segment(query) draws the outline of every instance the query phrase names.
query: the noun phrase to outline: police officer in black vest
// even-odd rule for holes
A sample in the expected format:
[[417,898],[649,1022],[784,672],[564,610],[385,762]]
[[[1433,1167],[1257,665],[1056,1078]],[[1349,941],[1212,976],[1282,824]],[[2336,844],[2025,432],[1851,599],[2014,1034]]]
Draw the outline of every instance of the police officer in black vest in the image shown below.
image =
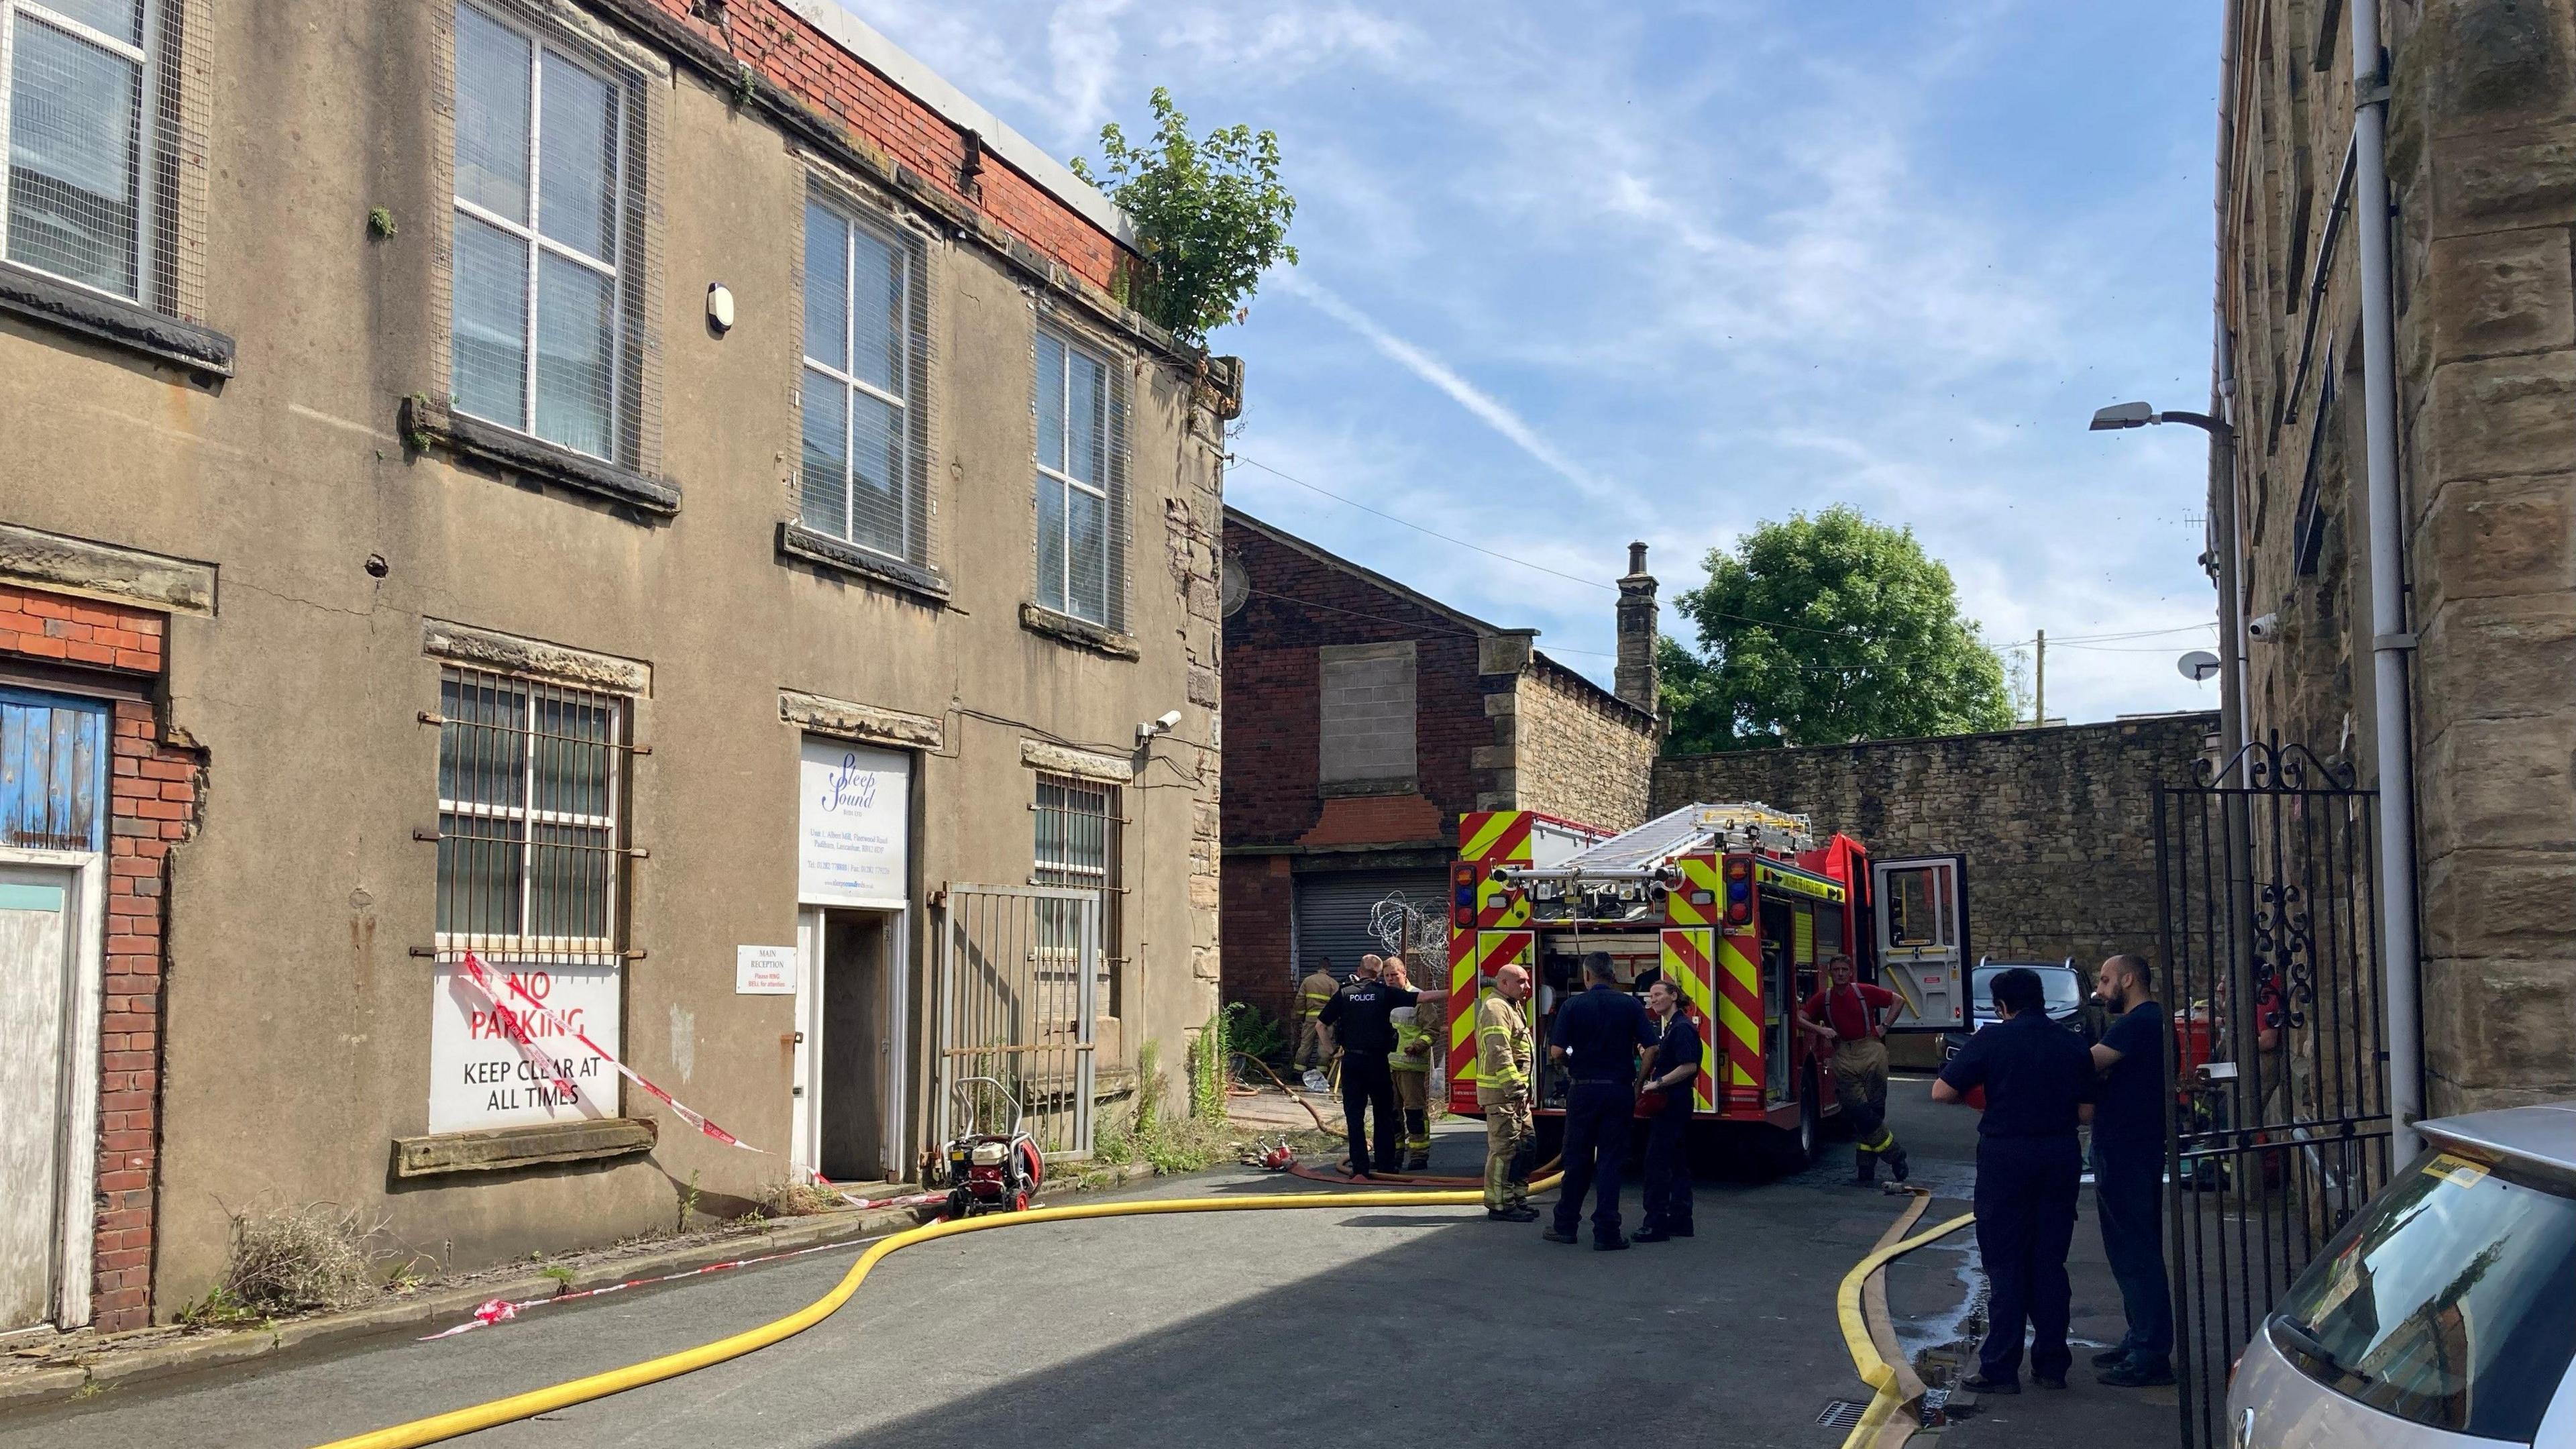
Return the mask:
[[2072,1292],[2066,1265],[2077,1215],[2081,1166],[2077,1126],[2089,1116],[2097,1077],[2085,1043],[2047,1016],[2041,979],[2027,968],[2012,968],[1996,975],[1991,988],[2001,1021],[1978,1032],[1940,1072],[1931,1092],[1935,1102],[1963,1102],[1974,1089],[1984,1089],[1974,1201],[1978,1247],[1991,1285],[1988,1332],[1981,1346],[1979,1371],[1962,1383],[1976,1393],[2017,1394],[2026,1323],[2033,1380],[2043,1389],[2064,1390],[2073,1355],[2067,1341]]
[[[1401,1170],[1404,1161],[1399,1146],[1401,1125],[1388,1059],[1397,1042],[1391,1015],[1395,1009],[1447,1000],[1447,990],[1413,991],[1383,981],[1384,958],[1370,953],[1362,957],[1356,976],[1324,1006],[1317,1018],[1343,1050],[1341,1071],[1351,1175],[1356,1180],[1372,1180],[1377,1169]],[[1373,1109],[1376,1117],[1376,1152],[1373,1159],[1363,1119]]]
[[1620,1226],[1619,1193],[1634,1111],[1638,1051],[1659,1038],[1643,1004],[1617,986],[1615,968],[1605,951],[1586,954],[1582,965],[1588,988],[1558,1008],[1551,1036],[1550,1056],[1562,1064],[1570,1080],[1562,1152],[1563,1184],[1551,1227],[1542,1235],[1549,1241],[1574,1244],[1586,1190],[1598,1186],[1593,1220],[1595,1249],[1620,1250],[1630,1245]]

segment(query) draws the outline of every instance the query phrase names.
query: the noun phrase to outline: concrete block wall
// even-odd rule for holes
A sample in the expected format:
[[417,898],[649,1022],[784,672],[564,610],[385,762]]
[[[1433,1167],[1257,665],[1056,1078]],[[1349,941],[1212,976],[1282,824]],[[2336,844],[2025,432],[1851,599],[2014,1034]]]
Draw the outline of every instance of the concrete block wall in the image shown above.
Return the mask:
[[1654,766],[1652,810],[1659,813],[1697,802],[1750,800],[1811,816],[1819,835],[1840,831],[1861,841],[1877,859],[1953,854],[1966,856],[1971,953],[2026,960],[2054,960],[2071,955],[2083,966],[2120,950],[2154,954],[2158,931],[2152,794],[2157,783],[2188,783],[2217,717],[2210,713],[2098,724],[1839,746],[1765,750],[1666,758]]

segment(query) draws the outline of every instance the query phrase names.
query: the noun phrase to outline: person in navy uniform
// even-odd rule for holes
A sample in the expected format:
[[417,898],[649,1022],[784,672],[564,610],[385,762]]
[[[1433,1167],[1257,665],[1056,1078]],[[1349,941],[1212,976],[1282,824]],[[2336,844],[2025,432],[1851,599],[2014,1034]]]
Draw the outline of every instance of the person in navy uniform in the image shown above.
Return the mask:
[[2121,1292],[2128,1331],[2119,1345],[2094,1357],[2100,1383],[2114,1387],[2152,1387],[2171,1384],[2172,1317],[2161,1229],[2165,1123],[2171,1100],[2165,1090],[2165,1066],[2172,1034],[2171,1019],[2151,994],[2151,966],[2143,956],[2123,953],[2104,960],[2097,970],[2095,997],[2118,1014],[2089,1054],[2102,1074],[2091,1135],[2097,1216],[2107,1259]]
[[1647,1008],[1659,1025],[1659,1036],[1646,1064],[1642,1091],[1662,1094],[1663,1106],[1650,1117],[1644,1169],[1644,1223],[1632,1241],[1648,1243],[1693,1236],[1693,1206],[1685,1143],[1701,1068],[1702,1042],[1698,1029],[1681,1007],[1683,999],[1677,983],[1660,975],[1646,993]]
[[1582,958],[1587,989],[1557,1009],[1549,1052],[1567,1071],[1569,1085],[1562,1153],[1563,1182],[1552,1225],[1542,1236],[1553,1242],[1574,1244],[1586,1190],[1598,1188],[1592,1224],[1595,1249],[1608,1251],[1628,1248],[1629,1240],[1621,1231],[1619,1196],[1630,1122],[1635,1111],[1638,1051],[1654,1043],[1658,1035],[1642,1003],[1618,986],[1611,957],[1597,950]]
[[1962,1382],[1975,1393],[2018,1394],[2025,1325],[2029,1328],[2031,1377],[2041,1388],[2063,1390],[2073,1358],[2067,1339],[2071,1310],[2071,1288],[2066,1265],[2077,1215],[2081,1166],[2078,1125],[2088,1118],[2097,1077],[2085,1042],[2047,1017],[2041,980],[2025,967],[1999,972],[1992,987],[2000,1021],[1978,1032],[1940,1072],[1931,1092],[1937,1102],[1963,1102],[1976,1087],[1985,1089],[1973,1200],[1978,1246],[1991,1286],[1988,1330],[1980,1349],[1979,1371]]

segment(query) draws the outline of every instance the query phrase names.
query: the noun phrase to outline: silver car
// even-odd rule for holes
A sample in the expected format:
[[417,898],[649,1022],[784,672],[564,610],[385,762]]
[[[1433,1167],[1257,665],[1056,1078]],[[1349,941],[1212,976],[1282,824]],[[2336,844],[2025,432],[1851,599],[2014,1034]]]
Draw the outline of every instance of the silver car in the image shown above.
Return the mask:
[[2576,1101],[2463,1115],[2419,1124],[2427,1148],[2314,1260],[2249,1344],[2231,1380],[2227,1418],[2233,1449],[2322,1449],[2366,1445],[2397,1449],[2452,1449],[2503,1444],[2576,1449],[2576,1211]]

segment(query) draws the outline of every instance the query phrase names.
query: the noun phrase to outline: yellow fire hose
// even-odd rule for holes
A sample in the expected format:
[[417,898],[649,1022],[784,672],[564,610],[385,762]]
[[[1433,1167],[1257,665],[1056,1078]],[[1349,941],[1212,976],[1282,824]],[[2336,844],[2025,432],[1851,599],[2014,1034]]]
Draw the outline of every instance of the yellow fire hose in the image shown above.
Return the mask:
[[[1964,1214],[1928,1230],[1879,1247],[1855,1265],[1842,1280],[1837,1296],[1837,1311],[1846,1344],[1860,1376],[1873,1389],[1873,1397],[1846,1440],[1844,1449],[1863,1449],[1874,1444],[1900,1405],[1898,1370],[1880,1355],[1863,1314],[1861,1302],[1867,1281],[1890,1261],[1974,1222],[1974,1214]],[[1913,1208],[1907,1220],[1920,1215],[1929,1198],[1923,1198]]]
[[[1115,1217],[1226,1211],[1482,1205],[1481,1190],[1416,1192],[1324,1192],[1213,1198],[1153,1199],[1044,1208],[927,1224],[889,1236],[863,1253],[831,1291],[796,1312],[729,1337],[642,1362],[335,1441],[316,1449],[410,1449],[594,1400],[703,1369],[771,1346],[822,1322],[845,1305],[880,1260],[905,1247],[960,1234],[1019,1225]],[[1529,1192],[1543,1192],[1558,1185],[1562,1174],[1531,1182]]]

